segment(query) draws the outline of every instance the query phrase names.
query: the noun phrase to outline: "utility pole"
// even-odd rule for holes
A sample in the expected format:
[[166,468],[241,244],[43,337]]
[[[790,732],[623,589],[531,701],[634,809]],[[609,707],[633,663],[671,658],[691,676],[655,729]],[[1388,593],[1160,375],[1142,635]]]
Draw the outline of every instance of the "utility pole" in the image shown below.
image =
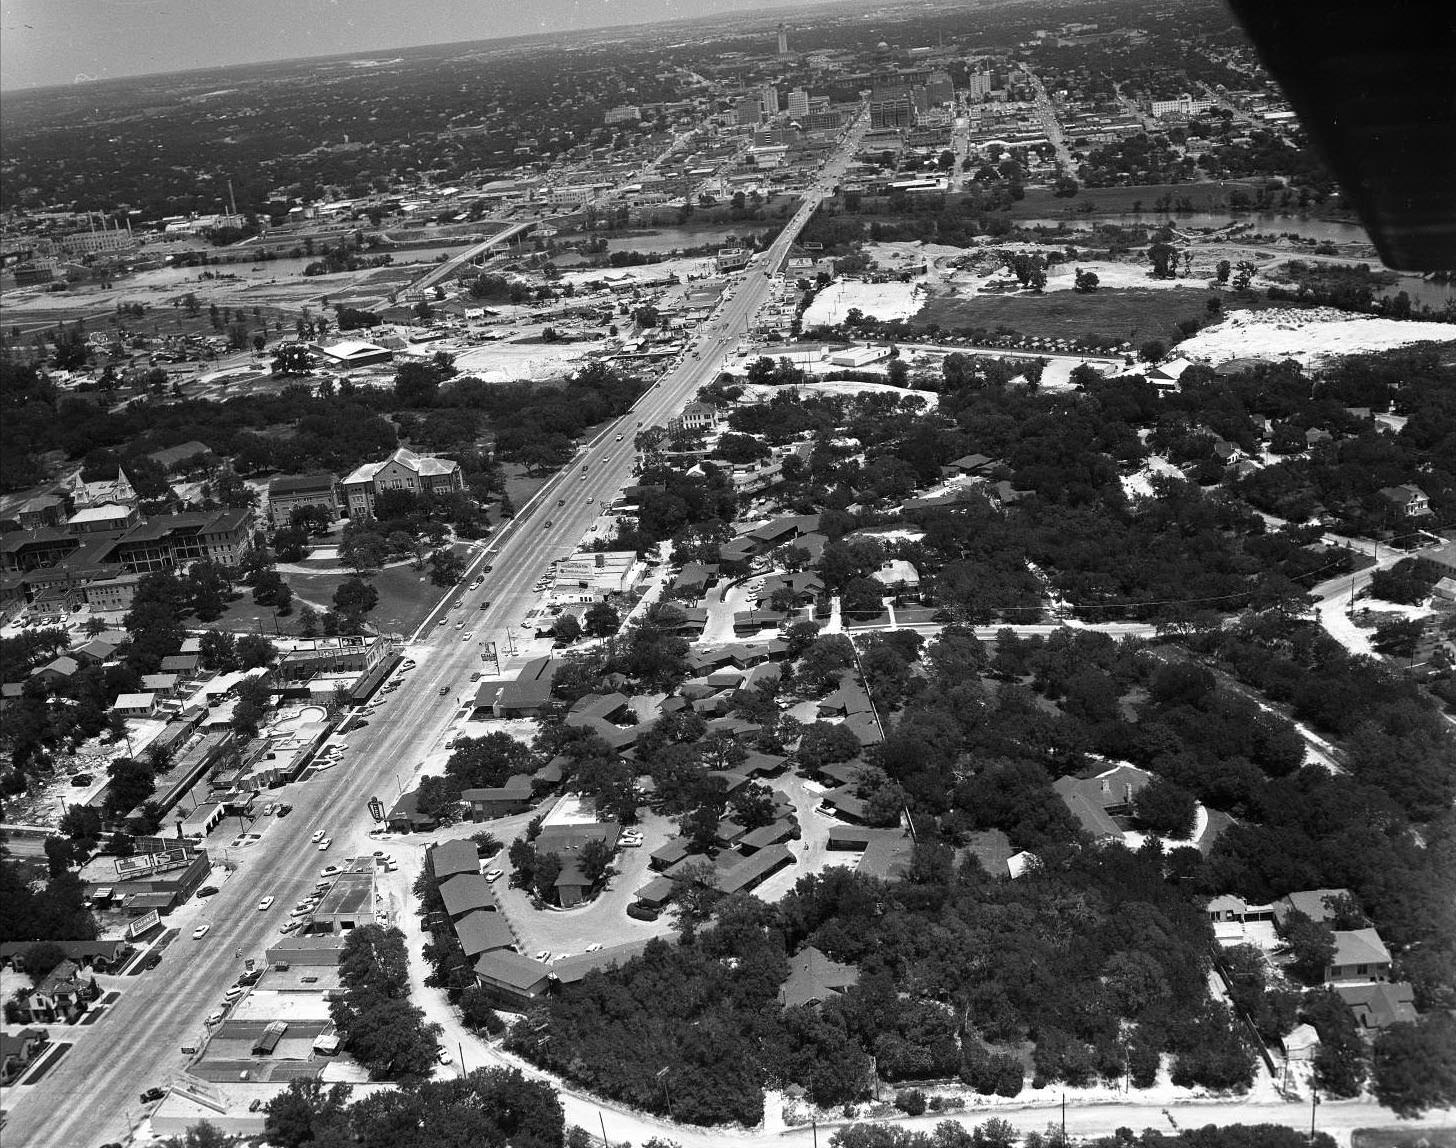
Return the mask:
[[599,1121],[602,1133],[602,1141],[604,1148],[610,1148],[605,1128],[604,1117],[601,1110],[599,1108]]
[[1319,1104],[1319,1099],[1317,1090],[1312,1084],[1311,1091],[1311,1121],[1309,1137],[1312,1145],[1316,1134],[1315,1126],[1316,1120],[1316,1110]]

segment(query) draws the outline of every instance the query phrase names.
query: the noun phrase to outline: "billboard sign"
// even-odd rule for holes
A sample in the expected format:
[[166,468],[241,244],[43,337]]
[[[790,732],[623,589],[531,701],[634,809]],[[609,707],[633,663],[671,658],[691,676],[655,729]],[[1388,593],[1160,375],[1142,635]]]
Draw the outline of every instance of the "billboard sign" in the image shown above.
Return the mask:
[[152,910],[137,918],[128,925],[125,931],[125,935],[128,940],[133,939],[145,933],[152,928],[160,924],[160,913],[156,910]]
[[142,876],[186,867],[192,861],[193,851],[184,847],[171,849],[142,856],[135,856],[115,859],[114,864],[119,878]]
[[385,810],[382,802],[377,796],[371,798],[367,804],[370,814],[376,823],[383,822],[385,815]]

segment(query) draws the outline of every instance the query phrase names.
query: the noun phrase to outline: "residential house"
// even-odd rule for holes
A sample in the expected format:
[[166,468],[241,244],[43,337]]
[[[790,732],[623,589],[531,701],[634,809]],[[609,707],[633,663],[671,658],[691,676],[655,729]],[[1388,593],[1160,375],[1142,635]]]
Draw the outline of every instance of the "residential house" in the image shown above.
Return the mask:
[[1331,984],[1342,982],[1388,981],[1391,968],[1391,957],[1382,939],[1373,927],[1353,930],[1334,930],[1335,951],[1325,972],[1324,983]]
[[85,1011],[85,1004],[99,996],[99,990],[93,978],[83,977],[76,961],[65,959],[43,978],[22,1004],[24,1022],[40,1021],[48,1023],[71,1022]]
[[1114,818],[1130,814],[1133,795],[1151,780],[1151,774],[1132,766],[1121,765],[1090,778],[1064,776],[1053,782],[1053,788],[1084,831],[1096,840],[1122,838],[1123,830]]
[[843,993],[858,983],[859,973],[854,965],[837,963],[815,947],[809,946],[789,960],[790,971],[778,994],[779,1004],[785,1008],[818,1003]]
[[8,1085],[18,1077],[35,1059],[49,1042],[48,1034],[42,1029],[26,1028],[14,1033],[0,1033],[0,1085]]
[[555,854],[562,861],[562,869],[555,883],[555,891],[560,905],[565,908],[581,903],[590,895],[593,885],[580,866],[580,852],[590,840],[601,840],[610,849],[615,851],[621,831],[619,823],[609,822],[545,825],[534,843],[539,854]]
[[1419,1018],[1414,1005],[1414,989],[1409,983],[1336,984],[1332,989],[1351,1009],[1362,1030],[1370,1034],[1376,1034],[1396,1023],[1413,1023]]
[[795,858],[786,845],[779,844],[758,851],[750,856],[742,858],[728,868],[719,870],[716,883],[718,888],[726,894],[751,891],[781,869],[795,863]]
[[1398,516],[1406,518],[1424,517],[1432,514],[1428,495],[1420,488],[1413,485],[1405,484],[1381,489],[1379,494]]
[[156,695],[150,691],[119,694],[113,705],[113,711],[127,718],[149,718],[156,710]]
[[1310,890],[1294,891],[1277,900],[1274,904],[1273,910],[1275,922],[1282,926],[1289,913],[1296,911],[1317,922],[1329,922],[1335,918],[1332,903],[1345,898],[1353,898],[1349,890],[1341,888],[1319,888]]

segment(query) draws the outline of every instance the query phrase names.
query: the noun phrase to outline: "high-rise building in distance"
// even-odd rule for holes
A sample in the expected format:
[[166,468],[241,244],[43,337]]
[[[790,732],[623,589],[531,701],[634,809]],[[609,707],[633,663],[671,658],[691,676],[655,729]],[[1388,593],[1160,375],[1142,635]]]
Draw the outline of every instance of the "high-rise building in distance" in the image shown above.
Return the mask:
[[790,91],[787,102],[787,109],[790,116],[797,118],[805,116],[809,113],[810,105],[809,93],[800,87]]
[[785,24],[779,23],[777,31],[777,54],[781,56],[789,55],[788,36],[787,29]]

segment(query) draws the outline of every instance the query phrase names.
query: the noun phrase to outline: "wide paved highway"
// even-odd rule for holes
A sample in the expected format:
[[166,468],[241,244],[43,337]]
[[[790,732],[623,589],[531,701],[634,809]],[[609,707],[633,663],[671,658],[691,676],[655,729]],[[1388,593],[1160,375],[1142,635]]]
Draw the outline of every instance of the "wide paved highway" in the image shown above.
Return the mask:
[[[445,598],[409,647],[418,664],[363,727],[350,734],[341,765],[268,795],[295,806],[288,818],[260,818],[261,842],[229,853],[239,867],[215,897],[185,906],[171,920],[183,933],[167,950],[159,969],[120,981],[121,997],[97,1024],[76,1031],[74,1048],[36,1085],[7,1090],[6,1148],[78,1148],[121,1139],[140,1116],[139,1092],[180,1075],[188,1059],[179,1049],[199,1043],[205,1017],[219,1007],[224,991],[242,971],[243,956],[261,960],[294,903],[311,891],[324,864],[371,850],[367,801],[376,794],[388,805],[399,790],[398,779],[440,745],[471,673],[481,669],[480,641],[500,641],[539,600],[532,587],[554,557],[570,553],[599,512],[633,476],[632,441],[640,426],[664,425],[709,381],[771,288],[770,273],[780,269],[792,243],[822,197],[831,192],[863,130],[863,117],[837,147],[802,206],[769,250],[735,276],[716,313],[700,327],[677,365],[533,498],[475,561],[466,576],[467,583],[489,563],[481,588]],[[321,854],[309,839],[320,828],[335,838],[331,851]],[[191,940],[192,927],[205,920],[212,928],[202,940]],[[225,825],[214,832],[214,856],[229,829]],[[268,911],[256,909],[266,894],[277,899]],[[454,625],[463,615],[471,641]],[[57,1027],[52,1036],[69,1041],[71,1033]],[[466,598],[463,611],[452,608],[459,596]]]

